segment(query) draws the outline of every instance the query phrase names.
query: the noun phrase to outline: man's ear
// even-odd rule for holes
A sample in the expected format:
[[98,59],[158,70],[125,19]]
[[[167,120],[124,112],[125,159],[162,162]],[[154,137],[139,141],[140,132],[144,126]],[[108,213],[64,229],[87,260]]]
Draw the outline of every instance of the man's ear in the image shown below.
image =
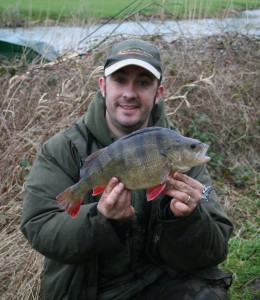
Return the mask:
[[99,78],[99,86],[102,96],[105,97],[105,87],[106,81],[104,76],[103,76]]
[[162,85],[160,85],[157,90],[155,101],[156,104],[159,102],[162,97],[164,90],[164,86]]

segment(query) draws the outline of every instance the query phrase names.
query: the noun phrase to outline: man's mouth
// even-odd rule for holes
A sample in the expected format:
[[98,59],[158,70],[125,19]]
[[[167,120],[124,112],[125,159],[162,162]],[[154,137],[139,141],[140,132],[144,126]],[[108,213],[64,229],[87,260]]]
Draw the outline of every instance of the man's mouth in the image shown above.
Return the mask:
[[133,110],[137,108],[138,108],[138,106],[132,105],[120,105],[118,106],[126,110]]

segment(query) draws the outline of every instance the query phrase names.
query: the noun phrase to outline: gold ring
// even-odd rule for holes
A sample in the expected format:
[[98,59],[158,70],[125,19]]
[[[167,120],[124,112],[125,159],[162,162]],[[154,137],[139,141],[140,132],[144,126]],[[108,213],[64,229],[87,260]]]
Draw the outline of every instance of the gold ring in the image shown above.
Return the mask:
[[191,201],[191,197],[190,194],[188,198],[185,202],[185,204],[188,205]]

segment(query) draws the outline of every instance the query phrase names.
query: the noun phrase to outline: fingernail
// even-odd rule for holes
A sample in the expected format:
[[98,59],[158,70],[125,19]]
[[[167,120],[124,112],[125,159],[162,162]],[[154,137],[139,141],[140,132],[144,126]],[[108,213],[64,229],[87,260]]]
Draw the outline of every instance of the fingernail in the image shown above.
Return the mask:
[[121,182],[119,182],[120,189],[121,187],[123,189],[124,188],[124,184]]
[[174,173],[174,178],[177,179],[179,175],[179,173],[177,172]]

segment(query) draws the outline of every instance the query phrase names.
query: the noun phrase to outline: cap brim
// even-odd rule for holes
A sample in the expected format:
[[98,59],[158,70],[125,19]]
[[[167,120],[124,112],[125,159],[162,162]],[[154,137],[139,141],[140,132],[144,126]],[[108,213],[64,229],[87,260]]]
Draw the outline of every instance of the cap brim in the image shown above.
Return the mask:
[[161,73],[154,67],[150,64],[142,60],[134,59],[127,59],[125,60],[119,61],[113,64],[106,68],[105,67],[104,73],[105,77],[106,77],[112,74],[116,71],[126,66],[133,65],[139,66],[147,70],[151,73],[158,79],[162,78],[161,77]]

